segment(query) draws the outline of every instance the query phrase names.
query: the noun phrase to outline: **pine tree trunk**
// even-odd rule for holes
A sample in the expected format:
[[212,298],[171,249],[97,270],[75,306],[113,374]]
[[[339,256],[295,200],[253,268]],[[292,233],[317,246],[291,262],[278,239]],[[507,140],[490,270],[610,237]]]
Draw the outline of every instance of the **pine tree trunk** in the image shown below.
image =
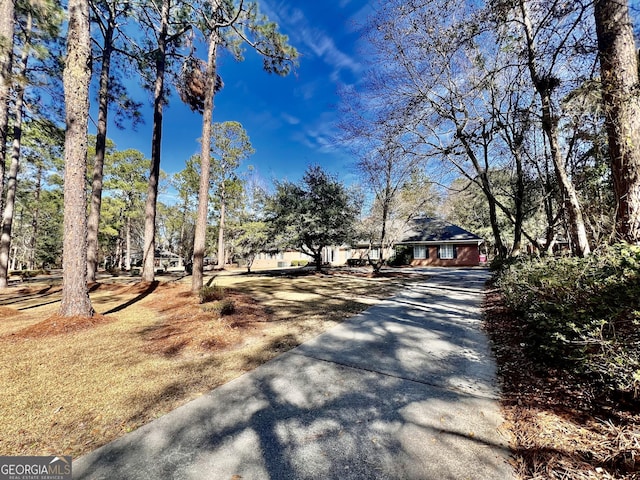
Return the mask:
[[14,38],[14,30],[15,0],[2,0],[0,10],[0,160],[0,202],[0,212],[4,204],[5,164],[7,138],[9,122],[9,104],[11,85],[11,74]]
[[210,175],[210,149],[212,130],[213,112],[216,78],[217,47],[220,41],[218,34],[215,30],[211,34],[209,40],[208,56],[206,72],[206,84],[204,104],[201,149],[201,171],[198,200],[197,218],[195,226],[192,283],[192,292],[196,294],[203,288],[204,268],[204,258],[206,242],[206,234],[208,219],[208,206]]
[[224,269],[226,257],[225,254],[225,243],[224,239],[225,219],[225,199],[224,182],[223,182],[221,198],[220,211],[219,229],[218,236],[218,252],[217,267],[220,269]]
[[104,44],[102,52],[102,63],[100,77],[98,117],[96,137],[96,146],[93,169],[91,202],[88,220],[88,249],[87,253],[88,261],[87,270],[89,282],[95,282],[98,265],[98,256],[99,246],[98,242],[102,192],[103,186],[103,173],[106,148],[110,78],[111,57],[113,50],[113,38],[115,26],[112,16],[110,16],[104,37]]
[[131,268],[131,220],[130,216],[127,216],[126,221],[126,234],[125,232],[126,240],[125,265],[126,270],[129,271]]
[[116,245],[116,249],[115,256],[117,260],[118,261],[114,263],[117,265],[118,270],[122,270],[123,266],[123,257],[122,252],[123,248],[122,246],[123,242],[122,238],[122,234],[120,231],[118,240]]
[[156,61],[156,76],[154,94],[154,107],[151,162],[147,198],[145,209],[145,221],[143,255],[142,282],[152,282],[155,278],[155,234],[158,190],[160,173],[161,148],[164,96],[164,81],[166,66],[166,51],[168,39],[169,5],[169,0],[163,0],[161,16],[161,29],[158,42],[158,49]]
[[[8,285],[8,278],[9,258],[11,247],[13,218],[14,216],[15,200],[17,188],[17,177],[19,172],[21,147],[23,115],[24,97],[25,89],[23,83],[16,83],[16,94],[15,115],[13,129],[13,137],[10,167],[7,184],[6,199],[2,222],[0,238],[0,288],[6,288]],[[20,61],[20,70],[19,75],[24,78],[26,75],[29,53],[29,48],[32,24],[32,16],[28,13],[25,31],[25,43]]]
[[87,270],[87,229],[85,184],[86,180],[87,133],[89,110],[90,54],[89,4],[87,0],[69,0],[68,5],[69,17],[67,37],[67,57],[63,75],[66,113],[64,196],[63,282],[60,316],[93,316],[93,310],[89,296],[86,276]]
[[594,6],[594,14],[597,32],[605,117],[605,125],[607,130],[615,197],[617,203],[616,218],[616,235],[621,240],[636,244],[640,242],[640,87],[638,69],[638,61],[628,3],[624,0],[596,0]]
[[34,198],[35,208],[31,223],[32,229],[32,235],[30,241],[30,260],[35,269],[36,261],[37,240],[39,231],[40,201],[42,186],[43,167],[40,165],[37,170],[36,179],[36,186],[34,194]]

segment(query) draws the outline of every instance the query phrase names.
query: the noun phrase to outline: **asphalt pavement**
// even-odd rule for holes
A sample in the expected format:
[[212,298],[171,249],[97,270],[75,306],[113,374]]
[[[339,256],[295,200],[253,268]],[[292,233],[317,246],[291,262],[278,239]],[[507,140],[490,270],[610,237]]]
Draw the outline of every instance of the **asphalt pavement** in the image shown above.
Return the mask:
[[494,364],[485,334],[481,330],[480,302],[487,271],[480,269],[420,269],[425,281],[409,284],[401,294],[378,304],[308,342],[152,422],[72,462],[74,479],[96,479],[331,480],[416,480],[512,480],[507,435],[502,431]]

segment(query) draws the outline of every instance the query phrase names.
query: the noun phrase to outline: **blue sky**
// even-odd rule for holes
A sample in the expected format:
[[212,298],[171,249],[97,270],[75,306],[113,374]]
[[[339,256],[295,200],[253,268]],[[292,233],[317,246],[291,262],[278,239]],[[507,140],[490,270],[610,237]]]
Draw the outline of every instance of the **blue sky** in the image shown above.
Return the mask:
[[[222,76],[225,86],[215,97],[214,122],[231,120],[239,121],[245,128],[256,152],[247,162],[268,185],[275,179],[299,180],[308,164],[319,164],[327,171],[336,175],[347,184],[353,181],[352,157],[335,143],[339,85],[355,85],[363,73],[364,66],[360,61],[363,48],[358,29],[372,9],[366,0],[338,0],[323,2],[264,0],[259,2],[261,11],[279,24],[282,32],[289,36],[290,43],[297,48],[301,56],[296,72],[286,77],[268,74],[262,70],[261,58],[247,50],[244,62],[237,62],[227,55],[221,55],[217,72]],[[202,125],[201,115],[190,111],[173,91],[169,106],[165,108],[161,168],[170,174],[183,169],[185,160],[195,153],[199,153],[199,142]],[[150,157],[152,118],[150,102],[145,98],[144,116],[146,122],[135,130],[119,130],[110,125],[108,135],[120,150],[131,148],[137,149]],[[206,52],[202,51],[198,54],[204,59]]]

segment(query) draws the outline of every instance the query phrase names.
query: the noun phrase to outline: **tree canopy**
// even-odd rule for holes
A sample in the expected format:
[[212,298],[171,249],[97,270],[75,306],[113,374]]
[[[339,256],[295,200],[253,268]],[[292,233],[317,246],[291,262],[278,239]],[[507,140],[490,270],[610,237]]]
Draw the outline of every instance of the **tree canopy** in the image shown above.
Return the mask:
[[330,246],[338,246],[348,243],[354,236],[354,227],[358,212],[353,200],[345,186],[334,177],[327,173],[318,166],[309,166],[300,184],[285,181],[277,183],[275,194],[269,199],[266,207],[267,217],[271,231],[271,235],[280,250],[291,249],[299,251],[313,257],[317,271],[321,269],[323,248]]

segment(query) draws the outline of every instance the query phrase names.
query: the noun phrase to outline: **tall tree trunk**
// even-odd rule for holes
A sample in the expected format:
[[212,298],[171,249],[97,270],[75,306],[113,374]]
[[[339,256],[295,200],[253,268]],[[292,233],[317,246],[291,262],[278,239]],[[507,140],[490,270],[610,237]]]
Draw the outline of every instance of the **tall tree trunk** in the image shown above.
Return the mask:
[[126,221],[125,234],[126,242],[125,263],[125,267],[128,272],[131,268],[131,220],[130,216],[126,216]]
[[226,205],[225,192],[224,182],[223,182],[221,195],[220,214],[219,226],[218,239],[218,251],[217,268],[223,269],[226,262],[224,234],[225,224],[225,209]]
[[14,39],[14,30],[15,0],[2,0],[0,3],[0,211],[4,203],[5,164],[9,119],[9,104],[11,85],[11,75],[13,51]]
[[145,221],[143,255],[142,281],[151,282],[155,280],[155,236],[158,190],[160,173],[161,147],[164,95],[164,81],[166,66],[166,52],[168,41],[168,28],[170,8],[170,0],[163,0],[161,15],[161,28],[158,43],[158,48],[156,60],[156,76],[154,94],[154,107],[151,162],[147,198],[145,209]]
[[524,215],[523,206],[523,198],[524,184],[521,177],[518,177],[516,181],[516,190],[515,207],[516,207],[514,228],[513,245],[511,252],[511,256],[514,257],[519,256],[522,252],[522,231]]
[[552,91],[554,87],[554,80],[550,73],[546,75],[540,74],[536,59],[536,51],[535,36],[526,5],[526,0],[520,0],[519,4],[526,41],[527,53],[527,64],[534,87],[541,100],[542,106],[542,128],[548,141],[554,168],[569,219],[569,227],[578,255],[582,257],[589,255],[590,251],[585,225],[579,200],[574,186],[568,175],[561,152],[558,137],[558,125],[552,111]]
[[617,205],[616,216],[616,234],[620,240],[636,244],[640,242],[640,86],[637,54],[627,0],[596,0],[594,6],[594,14],[597,32],[605,117],[605,125],[607,130],[615,197]]
[[379,250],[379,255],[375,262],[373,262],[373,269],[375,274],[379,273],[382,267],[384,258],[384,253],[387,242],[387,233],[391,203],[392,199],[395,194],[392,187],[392,175],[393,163],[387,158],[385,174],[385,188],[382,209],[382,217]]
[[499,258],[505,258],[507,255],[507,247],[505,246],[501,236],[501,230],[499,224],[497,210],[497,205],[494,194],[493,194],[490,181],[486,172],[482,172],[479,176],[481,184],[481,188],[484,193],[488,203],[490,224],[494,238],[494,254]]
[[37,169],[36,178],[36,185],[34,194],[35,208],[31,223],[32,229],[32,233],[30,241],[30,261],[35,269],[36,261],[36,257],[37,241],[39,230],[40,202],[42,187],[43,166],[39,165]]
[[179,267],[184,267],[184,264],[190,260],[186,258],[186,249],[184,244],[185,242],[185,233],[186,211],[186,205],[182,211],[182,220],[180,228],[179,246]]
[[87,228],[85,184],[86,180],[87,133],[89,110],[90,57],[91,53],[89,15],[89,5],[87,0],[69,0],[68,5],[69,16],[67,36],[67,56],[63,76],[66,112],[64,191],[64,210],[63,271],[62,298],[59,315],[91,317],[94,313],[88,293],[87,278]]
[[215,29],[209,37],[208,58],[206,72],[206,82],[203,117],[201,148],[201,172],[199,188],[197,218],[195,226],[192,283],[192,292],[196,294],[203,288],[204,268],[204,258],[206,242],[206,232],[208,220],[208,206],[210,175],[210,150],[212,130],[213,112],[216,78],[217,47],[220,41],[218,33]]
[[581,258],[590,255],[590,248],[588,240],[581,206],[574,186],[568,175],[560,149],[558,138],[558,127],[551,111],[551,96],[549,90],[539,89],[538,91],[542,99],[542,126],[549,142],[550,153],[553,163],[556,176],[564,203],[565,208],[568,214],[569,228],[577,253]]
[[[16,84],[16,94],[15,115],[13,129],[13,137],[11,157],[11,161],[7,185],[6,199],[2,222],[0,240],[0,288],[6,288],[8,285],[8,278],[9,258],[11,246],[12,227],[14,214],[15,201],[17,186],[17,180],[20,164],[20,156],[22,132],[24,98],[25,88],[23,81]],[[28,13],[25,34],[24,44],[19,67],[20,71],[19,74],[21,78],[25,78],[27,69],[29,54],[31,30],[32,26],[32,16]]]
[[111,58],[113,51],[113,37],[115,29],[115,19],[110,14],[107,24],[104,37],[104,43],[102,53],[102,61],[100,77],[98,116],[95,153],[93,169],[92,190],[88,223],[88,244],[87,255],[88,261],[87,268],[88,282],[95,282],[98,265],[98,258],[99,246],[98,242],[102,192],[103,186],[103,172],[106,149],[108,110],[110,82],[110,74]]
[[[318,250],[313,252],[313,256],[315,265],[315,271],[317,272],[321,272],[322,270],[322,250],[320,249]],[[380,268],[379,268],[375,271],[379,271]]]
[[524,216],[524,200],[525,190],[522,151],[522,145],[525,137],[520,133],[516,133],[515,137],[509,143],[516,166],[516,181],[514,198],[515,210],[515,217],[514,228],[513,245],[510,256],[515,257],[520,255],[522,251],[522,243]]
[[118,241],[117,239],[115,255],[116,259],[115,265],[117,265],[118,270],[122,270],[123,266],[123,254],[122,256],[123,245],[122,232],[119,232]]

